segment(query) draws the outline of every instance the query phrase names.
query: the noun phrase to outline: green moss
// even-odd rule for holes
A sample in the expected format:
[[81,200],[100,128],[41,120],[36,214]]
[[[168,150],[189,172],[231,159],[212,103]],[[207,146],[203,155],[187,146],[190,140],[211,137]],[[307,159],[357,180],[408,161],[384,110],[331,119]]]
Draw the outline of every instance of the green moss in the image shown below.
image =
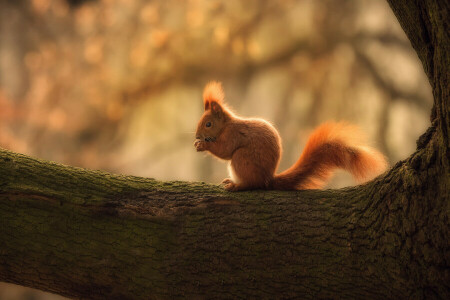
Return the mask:
[[[152,220],[136,219],[123,219],[93,212],[80,207],[76,208],[72,206],[52,204],[38,201],[23,196],[16,199],[0,211],[0,225],[2,233],[11,232],[7,235],[0,233],[0,241],[3,256],[9,259],[9,264],[26,262],[28,269],[38,268],[41,275],[50,276],[59,272],[53,268],[65,267],[65,272],[76,274],[80,285],[96,283],[95,274],[101,274],[102,280],[109,277],[111,281],[128,282],[131,289],[143,295],[150,289],[163,293],[166,288],[162,283],[165,279],[162,266],[167,259],[170,249],[175,243],[174,227],[167,221],[159,219]],[[133,280],[125,278],[133,273]]]

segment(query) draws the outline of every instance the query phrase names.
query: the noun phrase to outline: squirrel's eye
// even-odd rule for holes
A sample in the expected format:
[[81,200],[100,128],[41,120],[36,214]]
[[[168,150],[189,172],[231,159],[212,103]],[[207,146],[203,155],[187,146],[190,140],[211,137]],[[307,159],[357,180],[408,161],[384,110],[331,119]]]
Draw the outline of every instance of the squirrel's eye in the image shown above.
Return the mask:
[[211,127],[212,123],[211,125],[211,122],[207,122],[206,125],[206,127]]

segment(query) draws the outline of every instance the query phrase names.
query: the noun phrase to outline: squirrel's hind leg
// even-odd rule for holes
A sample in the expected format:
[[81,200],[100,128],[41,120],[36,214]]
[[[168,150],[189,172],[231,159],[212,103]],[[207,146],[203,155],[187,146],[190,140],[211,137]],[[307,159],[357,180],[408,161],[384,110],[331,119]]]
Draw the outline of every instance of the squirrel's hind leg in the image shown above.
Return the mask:
[[228,169],[231,178],[227,178],[223,180],[222,184],[227,191],[237,191],[261,189],[269,189],[273,178],[273,173],[277,162],[273,160],[258,159],[257,161],[252,161],[248,159],[255,153],[252,149],[241,148],[234,152],[233,156]]
[[240,180],[239,179],[235,173],[231,162],[230,162],[228,166],[228,171],[231,178],[226,178],[222,181],[221,186],[222,184],[226,191],[235,191],[242,190],[242,188],[239,189],[239,184]]

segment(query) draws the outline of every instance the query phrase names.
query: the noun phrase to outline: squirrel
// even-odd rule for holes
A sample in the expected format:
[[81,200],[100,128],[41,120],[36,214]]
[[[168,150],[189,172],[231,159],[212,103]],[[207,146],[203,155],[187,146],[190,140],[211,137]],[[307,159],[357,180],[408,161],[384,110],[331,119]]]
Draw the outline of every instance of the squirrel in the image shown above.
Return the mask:
[[231,160],[229,167],[230,178],[224,179],[222,183],[225,189],[229,191],[238,191],[258,189],[269,190],[297,190],[322,188],[331,175],[333,170],[339,168],[349,171],[357,181],[361,183],[378,175],[386,169],[387,165],[385,157],[379,152],[360,143],[358,139],[358,131],[356,127],[344,122],[331,122],[322,124],[311,134],[301,155],[297,162],[288,169],[280,173],[276,174],[282,151],[280,135],[274,127],[264,119],[254,118],[243,118],[236,115],[230,110],[224,102],[224,94],[221,83],[213,81],[207,84],[203,92],[204,112],[198,123],[194,145],[197,151],[208,151],[213,155],[224,160]]

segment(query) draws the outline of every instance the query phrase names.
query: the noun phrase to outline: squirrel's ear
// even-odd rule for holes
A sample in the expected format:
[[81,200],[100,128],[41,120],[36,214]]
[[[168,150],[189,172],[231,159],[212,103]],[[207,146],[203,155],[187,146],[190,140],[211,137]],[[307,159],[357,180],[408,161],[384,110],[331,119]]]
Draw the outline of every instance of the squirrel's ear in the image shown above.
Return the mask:
[[204,101],[204,110],[206,111],[210,109],[210,106],[211,102],[209,101]]
[[223,110],[221,106],[218,102],[214,101],[211,101],[210,104],[212,113],[216,116],[216,117],[221,118],[223,114]]

